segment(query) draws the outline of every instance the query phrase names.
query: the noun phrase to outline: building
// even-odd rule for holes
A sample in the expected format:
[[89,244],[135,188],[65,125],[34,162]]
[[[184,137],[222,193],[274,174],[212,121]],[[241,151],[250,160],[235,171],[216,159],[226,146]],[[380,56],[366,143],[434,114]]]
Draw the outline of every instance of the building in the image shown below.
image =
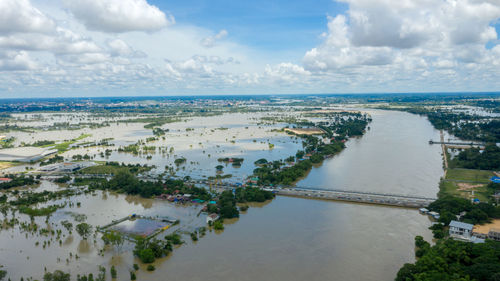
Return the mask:
[[62,172],[73,172],[78,170],[81,169],[81,165],[77,163],[69,162],[64,162],[66,163],[62,163],[59,167],[59,171]]
[[452,220],[449,225],[449,234],[451,237],[465,239],[470,239],[472,235],[472,232],[474,225],[457,221]]
[[492,228],[491,227],[488,233],[488,238],[496,241],[500,241],[500,229]]
[[5,183],[11,182],[13,180],[9,178],[2,177],[1,179],[0,177],[0,184]]
[[219,220],[219,216],[217,214],[213,213],[213,214],[208,215],[206,219],[207,224],[208,223],[212,222],[212,223],[216,221],[218,218]]
[[428,212],[428,215],[432,216],[434,219],[438,220],[440,218],[440,214],[436,212],[432,211]]
[[58,152],[56,149],[49,149],[37,147],[18,147],[14,148],[0,149],[0,161],[9,161],[30,162],[34,162],[39,160],[50,155],[55,154]]

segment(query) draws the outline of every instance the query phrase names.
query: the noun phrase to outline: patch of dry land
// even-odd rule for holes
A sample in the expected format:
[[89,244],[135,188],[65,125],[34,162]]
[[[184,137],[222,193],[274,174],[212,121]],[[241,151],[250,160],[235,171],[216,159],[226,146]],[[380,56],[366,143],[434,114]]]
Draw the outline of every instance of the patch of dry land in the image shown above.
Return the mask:
[[9,162],[0,162],[0,170],[1,170],[12,167],[13,165],[13,163]]
[[482,225],[474,225],[473,232],[477,233],[488,234],[489,230],[492,229],[500,229],[500,219],[495,219],[490,223]]
[[324,134],[324,131],[322,129],[316,128],[286,128],[283,130],[299,135],[319,135]]

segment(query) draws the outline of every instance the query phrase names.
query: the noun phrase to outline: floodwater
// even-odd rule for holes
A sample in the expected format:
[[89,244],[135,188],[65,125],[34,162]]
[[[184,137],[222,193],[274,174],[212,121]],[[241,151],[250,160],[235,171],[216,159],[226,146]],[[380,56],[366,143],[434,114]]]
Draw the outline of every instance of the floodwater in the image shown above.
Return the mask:
[[[413,238],[421,234],[429,241],[432,235],[428,228],[431,223],[428,217],[420,215],[418,210],[308,199],[280,197],[263,204],[254,204],[236,220],[226,221],[224,232],[209,232],[197,242],[191,242],[189,235],[184,235],[185,244],[175,248],[173,254],[155,262],[156,271],[148,273],[143,265],[137,275],[139,280],[383,280],[393,280],[399,268],[405,263],[414,261]],[[306,178],[296,184],[302,186],[317,186],[325,188],[431,196],[437,194],[439,177],[443,174],[440,147],[427,144],[429,139],[439,139],[439,134],[425,118],[401,112],[369,110],[373,120],[365,137],[348,141],[346,150],[312,170]],[[45,266],[48,270],[62,269],[73,274],[96,272],[99,264],[108,268],[114,264],[118,271],[119,280],[128,280],[132,265],[139,262],[132,254],[133,245],[127,242],[119,249],[107,248],[102,254],[103,243],[98,236],[83,240],[74,230],[71,235],[63,230],[60,244],[55,237],[21,232],[17,229],[3,229],[0,233],[0,264],[4,265],[13,281],[31,276],[40,279]],[[240,125],[220,124],[229,130],[212,132],[202,124],[196,128],[190,122],[168,124],[174,134],[167,142],[177,140],[184,144],[176,145],[176,154],[194,153],[189,146],[199,144],[197,138],[216,138],[205,149],[214,151],[210,160],[194,160],[200,163],[214,165],[218,157],[245,155],[245,163],[251,164],[266,153],[271,158],[293,155],[299,146],[292,138],[276,136],[268,128],[257,130],[255,124],[248,129]],[[144,199],[105,192],[70,197],[73,203],[80,202],[81,206],[71,205],[59,210],[50,218],[48,227],[59,229],[61,220],[68,220],[77,225],[76,214],[84,214],[91,225],[103,225],[133,213],[152,216],[167,216],[181,219],[181,226],[191,231],[205,223],[205,217],[197,215],[202,206],[183,206],[156,199]],[[267,137],[278,144],[274,151],[267,149]],[[45,217],[38,217],[35,221],[42,227],[46,227]],[[232,135],[239,135],[235,144],[227,143]],[[15,214],[22,221],[30,222],[28,216]],[[45,189],[58,189],[45,182],[41,186]],[[51,239],[51,245],[43,249],[42,243]],[[182,131],[183,126],[195,128],[190,132]],[[262,138],[264,143],[253,142],[253,138]],[[116,151],[109,160],[121,157]],[[100,128],[102,138],[108,128]],[[147,162],[145,158],[134,156],[134,161],[140,158]],[[289,148],[285,141],[293,142]],[[252,169],[241,166],[246,172]]]
[[373,192],[378,193],[387,193],[436,197],[439,179],[443,174],[441,149],[440,145],[429,145],[428,140],[439,140],[439,131],[433,128],[426,118],[404,112],[373,110],[369,112],[372,117],[373,121],[369,124],[370,128],[363,137],[349,140],[346,144],[348,148],[335,157],[327,160],[319,167],[313,168],[306,178],[298,182],[296,186],[313,187],[320,187],[330,189]]

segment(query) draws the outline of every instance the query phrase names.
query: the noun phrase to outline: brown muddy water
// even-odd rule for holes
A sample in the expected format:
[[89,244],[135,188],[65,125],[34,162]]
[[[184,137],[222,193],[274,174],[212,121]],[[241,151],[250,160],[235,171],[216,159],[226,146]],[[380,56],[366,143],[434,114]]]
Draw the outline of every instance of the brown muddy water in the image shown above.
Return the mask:
[[[176,248],[170,256],[156,261],[156,271],[148,273],[143,265],[137,275],[138,280],[358,280],[393,280],[397,271],[404,263],[414,261],[413,238],[422,234],[427,240],[431,240],[430,220],[413,209],[409,209],[284,197],[279,197],[271,202],[255,204],[237,220],[227,222],[223,232],[209,232],[197,242],[192,242],[187,234],[183,238],[187,243]],[[363,138],[349,141],[345,150],[337,156],[325,161],[321,167],[315,168],[297,185],[339,189],[435,196],[442,171],[439,146],[429,146],[427,141],[439,136],[426,119],[405,113],[373,110],[371,128]],[[133,245],[127,242],[120,248],[109,248],[100,254],[103,245],[99,235],[83,240],[74,230],[71,236],[64,229],[59,241],[53,236],[27,234],[16,227],[12,229],[3,229],[0,233],[0,264],[4,265],[12,280],[29,277],[41,279],[45,267],[50,271],[60,269],[73,274],[96,272],[99,264],[108,268],[112,265],[116,266],[120,280],[129,280],[129,273],[134,263],[140,262],[131,255]],[[202,206],[182,206],[159,200],[140,198],[109,193],[97,192],[70,198],[75,204],[59,210],[50,217],[49,227],[61,229],[60,222],[66,219],[76,224],[77,214],[84,214],[91,225],[101,225],[134,213],[153,216],[158,215],[179,218],[187,232],[205,224],[205,216],[196,216]],[[229,135],[240,133],[262,153],[270,153],[265,144],[253,143],[251,133],[245,133],[247,129],[240,127]],[[295,154],[297,145],[287,149],[276,149],[276,156]],[[40,228],[46,227],[45,216],[35,219]],[[226,151],[225,155],[238,154],[245,146]],[[49,183],[42,183],[42,189],[56,189]],[[178,151],[190,151],[189,144],[184,144]],[[27,216],[15,214],[22,221],[30,222]],[[200,135],[204,129],[202,125],[192,133]],[[228,145],[225,137],[219,137],[220,145]],[[262,138],[272,137],[271,132],[261,133]],[[179,134],[179,140],[184,141],[190,137]],[[220,148],[214,143],[209,146],[215,151]],[[51,244],[43,249],[43,243],[50,240]]]

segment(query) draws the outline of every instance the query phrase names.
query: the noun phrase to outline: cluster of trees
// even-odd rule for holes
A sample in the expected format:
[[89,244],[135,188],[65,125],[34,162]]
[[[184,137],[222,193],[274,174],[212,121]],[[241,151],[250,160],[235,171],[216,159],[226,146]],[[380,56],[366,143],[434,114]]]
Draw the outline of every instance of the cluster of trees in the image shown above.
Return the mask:
[[451,220],[456,220],[456,216],[465,211],[466,213],[462,218],[464,222],[475,224],[479,224],[487,222],[492,218],[500,218],[500,207],[496,207],[491,204],[485,203],[473,204],[467,199],[450,196],[444,196],[431,203],[428,207],[428,209],[440,213],[440,217],[439,221],[447,226]]
[[40,140],[35,142],[31,145],[34,146],[39,147],[53,145],[55,144],[55,141],[49,140]]
[[267,200],[273,199],[275,196],[272,192],[253,187],[249,187],[245,188],[237,188],[235,191],[235,198],[238,203],[253,202],[263,202]]
[[63,205],[51,205],[46,207],[40,208],[32,208],[28,206],[20,206],[19,209],[20,212],[28,215],[32,217],[37,216],[46,216],[51,214],[57,210],[59,208],[65,207],[64,203]]
[[289,185],[291,184],[301,177],[305,176],[308,171],[312,168],[312,160],[305,160],[299,162],[292,166],[281,169],[280,168],[281,165],[279,161],[271,165],[267,165],[254,169],[253,174],[258,177],[258,184],[264,185],[277,184]]
[[75,155],[73,155],[72,158],[74,160],[80,161],[85,160],[90,160],[91,158],[92,157],[87,154],[83,155],[77,154]]
[[462,151],[455,157],[450,161],[450,166],[455,167],[460,167],[470,169],[495,170],[500,169],[500,148],[495,144],[487,144],[482,152],[478,148],[474,148],[466,149]]
[[60,177],[55,179],[54,182],[59,183],[66,183],[71,180],[71,177],[68,175],[64,175],[66,176]]
[[226,190],[221,193],[217,202],[217,205],[220,216],[222,219],[226,218],[230,219],[231,218],[235,218],[239,217],[239,212],[236,206],[236,199],[232,192],[228,190]]
[[416,255],[419,259],[413,264],[407,263],[400,269],[395,280],[400,281],[427,280],[434,281],[467,281],[471,280],[484,281],[495,281],[500,280],[500,243],[493,241],[486,241],[486,243],[476,244],[447,239],[438,240],[436,245],[432,246],[420,236],[415,237]]
[[218,162],[222,162],[227,163],[232,162],[232,165],[235,166],[241,166],[244,160],[244,158],[231,158],[225,157],[227,158],[218,158]]
[[137,238],[134,250],[134,254],[144,263],[153,263],[156,258],[160,258],[166,255],[172,251],[172,244],[167,240],[166,242],[155,239],[151,239]]
[[157,182],[143,181],[138,179],[131,173],[125,170],[122,170],[113,176],[112,180],[92,183],[90,187],[92,189],[107,189],[134,195],[139,195],[146,198],[163,194],[172,194],[177,191],[181,194],[191,194],[196,198],[204,200],[208,200],[212,197],[207,190],[193,186],[186,186],[182,180],[177,180],[169,179],[165,181],[155,181]]
[[122,171],[127,171],[133,174],[137,174],[149,171],[155,167],[154,165],[149,166],[146,164],[142,165],[138,164],[134,164],[128,163],[130,164],[121,163],[114,161],[110,161],[102,165],[98,165],[85,168],[77,172],[80,174],[112,174],[114,175]]
[[186,162],[186,158],[178,158],[174,160],[174,164],[178,166],[185,163]]
[[153,134],[156,136],[162,136],[166,134],[169,130],[170,129],[165,129],[165,130],[161,128],[157,127],[153,128]]
[[65,190],[51,191],[44,191],[36,193],[34,192],[24,192],[15,200],[8,201],[10,202],[8,203],[14,206],[19,206],[23,205],[27,206],[48,201],[50,200],[54,200],[73,195],[79,191],[72,189],[63,189]]
[[496,143],[500,141],[500,120],[481,116],[464,113],[457,113],[442,109],[429,109],[422,107],[411,107],[404,110],[412,113],[427,116],[428,119],[435,128],[445,130],[451,134],[462,139]]
[[40,162],[40,166],[44,166],[56,163],[62,162],[64,161],[64,157],[58,155],[54,155],[56,156],[50,158],[45,161]]
[[5,182],[0,184],[0,189],[8,189],[16,187],[20,187],[22,186],[38,184],[39,182],[36,178],[31,175],[29,176],[22,175],[18,176],[14,175],[7,175],[6,177],[10,178],[12,180],[9,182]]

